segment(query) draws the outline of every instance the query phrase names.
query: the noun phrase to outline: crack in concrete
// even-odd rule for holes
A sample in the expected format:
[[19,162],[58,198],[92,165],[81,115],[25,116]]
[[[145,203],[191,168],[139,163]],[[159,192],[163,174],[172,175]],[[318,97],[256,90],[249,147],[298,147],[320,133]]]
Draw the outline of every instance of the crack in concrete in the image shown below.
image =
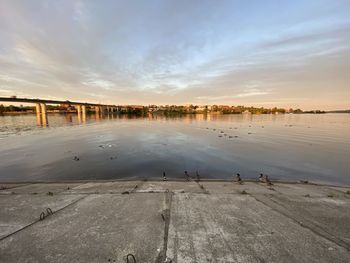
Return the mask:
[[257,201],[268,207],[274,211],[292,220],[299,225],[304,228],[309,230],[315,234],[323,238],[327,239],[327,240],[340,246],[349,251],[350,251],[350,245],[338,238],[331,234],[327,231],[305,218],[302,218],[302,220],[296,216],[295,216],[291,213],[283,206],[274,200],[266,196],[263,196],[266,198],[262,198],[255,195],[249,195],[252,197]]
[[168,191],[165,193],[164,208],[162,216],[165,222],[164,225],[164,231],[163,248],[160,252],[155,262],[158,263],[164,263],[167,257],[167,249],[168,245],[169,229],[170,225],[171,209],[173,192]]

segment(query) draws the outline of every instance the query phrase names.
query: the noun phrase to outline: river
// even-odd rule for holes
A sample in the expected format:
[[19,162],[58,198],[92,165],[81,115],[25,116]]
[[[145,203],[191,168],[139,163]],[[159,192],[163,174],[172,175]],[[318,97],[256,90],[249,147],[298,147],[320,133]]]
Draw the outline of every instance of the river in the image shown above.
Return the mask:
[[332,114],[238,115],[187,115],[180,117],[171,117],[157,116],[141,118],[111,115],[98,118],[92,115],[82,122],[76,115],[48,114],[48,127],[37,126],[35,114],[0,116],[0,182],[39,181],[58,181],[133,178],[161,178],[164,170],[168,178],[175,177],[183,178],[185,169],[191,176],[198,172],[202,178],[230,178],[238,172],[244,178],[256,178],[261,173],[268,174],[272,179],[283,180],[305,180],[342,185],[350,183],[350,114]]

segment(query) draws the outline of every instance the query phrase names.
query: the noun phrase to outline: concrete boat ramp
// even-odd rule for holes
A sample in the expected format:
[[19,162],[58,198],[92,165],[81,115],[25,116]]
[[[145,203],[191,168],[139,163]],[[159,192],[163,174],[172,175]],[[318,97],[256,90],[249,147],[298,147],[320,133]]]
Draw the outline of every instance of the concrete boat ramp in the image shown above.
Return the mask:
[[271,186],[254,182],[246,182],[242,185],[227,181],[110,181],[106,182],[45,183],[0,184],[0,262],[134,262],[130,253],[134,256],[137,263],[156,262],[279,262],[350,262],[350,188],[297,183],[275,183]]

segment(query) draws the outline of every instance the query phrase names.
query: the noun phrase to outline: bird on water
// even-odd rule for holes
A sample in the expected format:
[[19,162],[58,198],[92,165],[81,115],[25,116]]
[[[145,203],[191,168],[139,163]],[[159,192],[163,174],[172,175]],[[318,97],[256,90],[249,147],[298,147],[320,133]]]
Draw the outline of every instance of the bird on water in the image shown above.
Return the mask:
[[196,177],[197,181],[200,181],[200,176],[198,170],[196,172]]
[[240,184],[244,183],[243,182],[241,178],[241,177],[240,173],[237,173],[236,175],[235,182],[239,183]]
[[258,179],[259,179],[259,182],[264,183],[265,183],[270,186],[273,185],[268,176],[269,175],[264,175],[261,173]]
[[185,173],[186,180],[189,181],[190,179],[189,175],[187,171],[183,172]]

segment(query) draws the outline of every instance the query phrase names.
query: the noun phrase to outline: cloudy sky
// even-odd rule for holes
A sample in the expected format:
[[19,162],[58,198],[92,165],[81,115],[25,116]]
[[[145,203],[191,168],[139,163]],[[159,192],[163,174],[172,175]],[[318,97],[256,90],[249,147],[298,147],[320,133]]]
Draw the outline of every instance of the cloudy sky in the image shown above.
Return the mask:
[[350,0],[344,0],[263,0],[232,0],[228,1],[182,0],[100,0],[96,1],[54,0],[0,0],[0,96],[34,97],[119,104],[219,104],[294,107],[306,109],[350,109]]

